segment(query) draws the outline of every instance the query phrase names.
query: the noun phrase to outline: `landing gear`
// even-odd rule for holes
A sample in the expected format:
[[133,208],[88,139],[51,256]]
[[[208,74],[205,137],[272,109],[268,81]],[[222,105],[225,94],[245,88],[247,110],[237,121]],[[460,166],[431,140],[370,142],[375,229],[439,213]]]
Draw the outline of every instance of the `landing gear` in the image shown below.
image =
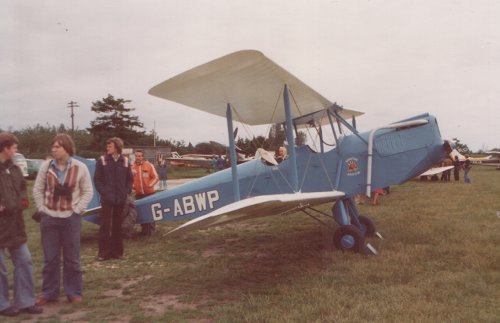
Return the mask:
[[350,198],[344,198],[344,199],[337,201],[332,208],[332,213],[334,220],[341,226],[334,232],[334,244],[338,249],[356,252],[365,252],[375,254],[377,253],[374,247],[369,243],[365,243],[365,238],[376,236],[381,237],[376,231],[375,225],[371,219],[365,216],[359,214],[355,202]]
[[371,219],[365,216],[360,215],[354,202],[351,198],[344,198],[336,202],[332,208],[332,214],[333,218],[341,227],[335,228],[321,220],[309,211],[310,210],[329,217],[330,215],[320,210],[310,207],[302,209],[302,212],[319,222],[334,232],[333,237],[334,246],[343,251],[348,251],[360,253],[377,254],[376,249],[369,243],[365,243],[365,238],[376,236],[383,240],[381,235],[376,230],[375,225]]
[[362,215],[359,215],[358,219],[360,223],[360,227],[359,228],[364,237],[372,237],[376,234],[376,229],[375,225],[371,219],[366,216]]
[[365,242],[363,234],[356,226],[352,225],[341,225],[335,232],[333,236],[334,242],[335,247],[343,251],[350,251],[358,253],[362,252],[364,248]]

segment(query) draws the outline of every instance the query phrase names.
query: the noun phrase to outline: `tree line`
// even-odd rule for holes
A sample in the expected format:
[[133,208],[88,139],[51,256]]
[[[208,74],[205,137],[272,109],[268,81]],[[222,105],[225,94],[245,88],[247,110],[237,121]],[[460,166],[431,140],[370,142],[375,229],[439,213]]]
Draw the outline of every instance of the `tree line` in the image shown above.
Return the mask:
[[[98,115],[90,124],[89,128],[72,130],[67,128],[63,123],[58,126],[48,124],[44,125],[38,124],[19,130],[10,130],[20,141],[19,150],[28,158],[39,158],[44,159],[50,152],[51,139],[58,133],[66,133],[71,135],[74,140],[80,156],[88,158],[95,158],[102,154],[105,146],[105,141],[111,137],[119,137],[123,139],[125,146],[153,146],[154,141],[157,146],[168,147],[182,155],[188,153],[225,155],[228,147],[214,141],[203,142],[193,145],[182,140],[162,139],[152,132],[146,133],[142,122],[140,122],[139,117],[132,114],[135,109],[125,106],[132,101],[108,95],[107,97],[92,103],[91,110]],[[236,138],[236,145],[249,155],[253,155],[258,148],[263,148],[267,150],[276,150],[285,140],[285,133],[282,125],[278,124],[272,126],[268,137],[258,136],[251,139],[245,138]],[[299,131],[299,135],[296,139],[296,144],[301,145],[305,144],[305,134]]]
[[[96,118],[91,122],[89,128],[72,130],[67,128],[63,123],[58,126],[37,124],[20,130],[10,131],[17,136],[20,141],[20,151],[29,158],[45,158],[50,152],[50,144],[53,137],[58,133],[69,133],[73,138],[78,150],[78,155],[88,158],[95,158],[102,154],[105,146],[105,141],[111,137],[119,137],[123,139],[126,146],[152,146],[154,141],[157,146],[168,147],[182,155],[189,153],[224,155],[227,151],[228,147],[214,141],[203,142],[193,145],[182,140],[162,139],[152,132],[146,133],[144,126],[139,117],[132,114],[135,109],[125,106],[132,101],[108,95],[108,96],[92,103],[91,110],[97,114]],[[267,137],[258,136],[251,138],[236,138],[237,130],[235,136],[236,145],[248,155],[254,155],[258,148],[274,151],[286,141],[285,131],[282,124],[273,124]],[[457,150],[463,154],[473,153],[466,144],[462,143],[458,138],[452,138]],[[299,131],[295,144],[299,146],[304,145],[306,140],[305,133]]]

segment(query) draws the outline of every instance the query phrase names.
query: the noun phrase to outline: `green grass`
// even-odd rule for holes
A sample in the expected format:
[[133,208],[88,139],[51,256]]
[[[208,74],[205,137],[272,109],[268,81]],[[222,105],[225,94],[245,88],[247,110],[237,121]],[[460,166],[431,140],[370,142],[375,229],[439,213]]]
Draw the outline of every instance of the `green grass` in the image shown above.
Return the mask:
[[[162,223],[153,237],[125,241],[126,261],[95,262],[94,258],[97,252],[97,227],[85,222],[82,240],[82,261],[84,272],[84,303],[75,307],[61,303],[55,313],[42,317],[23,315],[10,322],[32,319],[48,322],[80,321],[97,322],[111,321],[120,322],[500,322],[500,218],[495,215],[500,209],[500,172],[490,168],[474,167],[471,172],[472,184],[411,181],[401,186],[392,187],[390,196],[381,197],[379,206],[360,205],[361,212],[373,219],[385,240],[369,239],[379,251],[378,256],[343,253],[332,248],[332,232],[303,214],[257,219],[204,231],[193,232],[175,239],[166,239],[163,234],[178,224]],[[29,217],[30,211],[25,214],[29,233],[29,245],[33,256],[38,292],[41,284],[42,256],[38,226]],[[331,206],[322,206],[326,213]]]

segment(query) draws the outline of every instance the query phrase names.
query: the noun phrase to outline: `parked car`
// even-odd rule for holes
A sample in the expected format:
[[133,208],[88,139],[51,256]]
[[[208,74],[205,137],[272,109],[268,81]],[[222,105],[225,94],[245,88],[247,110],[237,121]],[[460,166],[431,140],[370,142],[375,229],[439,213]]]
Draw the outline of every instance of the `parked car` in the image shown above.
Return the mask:
[[24,177],[28,177],[28,167],[27,162],[24,156],[25,155],[19,154],[21,153],[16,153],[14,157],[14,163],[20,168],[22,172]]
[[35,179],[38,173],[40,167],[44,160],[40,159],[26,159],[27,162],[28,176],[29,179]]

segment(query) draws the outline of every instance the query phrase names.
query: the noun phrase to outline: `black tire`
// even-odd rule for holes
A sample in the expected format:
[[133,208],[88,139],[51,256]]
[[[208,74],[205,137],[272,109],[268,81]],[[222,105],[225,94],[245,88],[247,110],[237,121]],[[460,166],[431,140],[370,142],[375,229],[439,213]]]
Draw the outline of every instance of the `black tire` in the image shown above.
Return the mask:
[[358,218],[361,225],[360,230],[364,237],[372,237],[375,235],[376,231],[376,227],[373,221],[368,217],[360,214]]
[[335,247],[343,251],[348,251],[360,253],[363,251],[365,241],[363,235],[360,230],[356,226],[350,225],[343,225],[336,230],[333,236],[334,242]]

